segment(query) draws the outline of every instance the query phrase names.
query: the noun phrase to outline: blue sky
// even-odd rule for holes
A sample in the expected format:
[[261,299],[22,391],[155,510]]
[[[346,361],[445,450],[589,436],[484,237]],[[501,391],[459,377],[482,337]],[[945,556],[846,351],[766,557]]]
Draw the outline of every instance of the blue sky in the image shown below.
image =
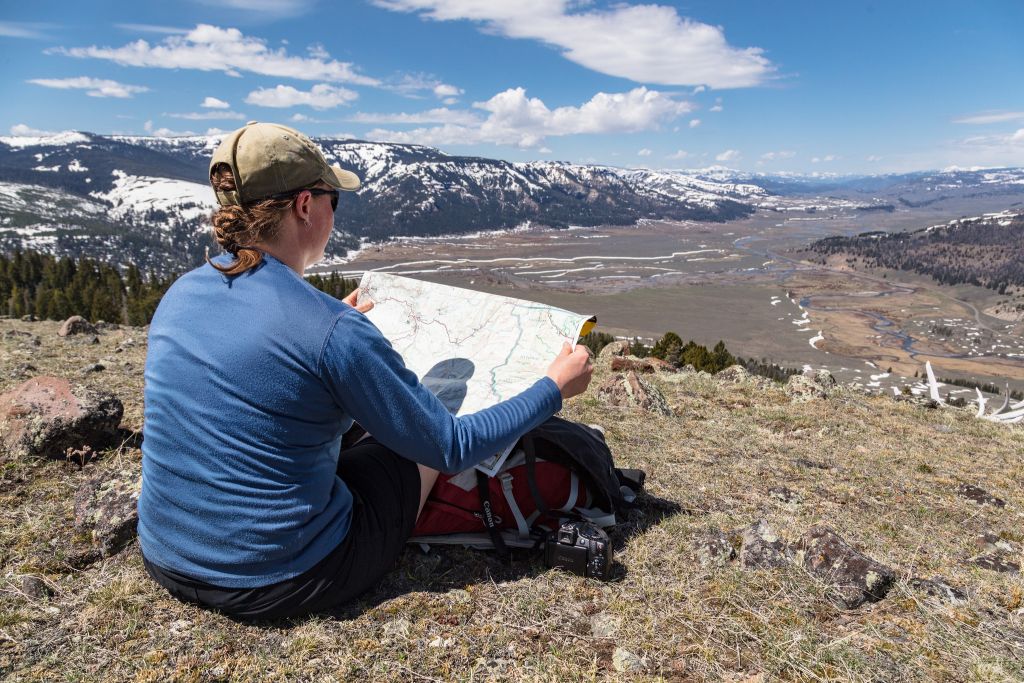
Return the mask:
[[20,135],[74,129],[100,133],[173,134],[233,129],[248,120],[289,122],[307,133],[426,144],[451,152],[521,161],[551,159],[634,167],[689,168],[722,165],[745,170],[820,173],[888,172],[951,167],[1024,165],[1024,3],[1017,0],[861,2],[748,2],[713,0],[651,3],[562,0],[284,0],[184,0],[172,3],[39,1],[6,4],[0,15],[1,97],[0,132]]

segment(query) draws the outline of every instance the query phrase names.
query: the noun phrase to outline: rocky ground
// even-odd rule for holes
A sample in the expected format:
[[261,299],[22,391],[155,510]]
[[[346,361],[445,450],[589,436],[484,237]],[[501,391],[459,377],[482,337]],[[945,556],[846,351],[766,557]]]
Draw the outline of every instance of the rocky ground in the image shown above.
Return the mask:
[[619,465],[647,470],[647,490],[639,508],[615,530],[614,580],[605,584],[544,568],[537,555],[522,552],[508,568],[488,554],[460,549],[407,550],[398,566],[373,593],[333,615],[249,626],[175,601],[146,577],[134,537],[134,506],[141,460],[144,329],[109,326],[62,326],[57,323],[0,319],[0,635],[0,675],[10,680],[417,680],[709,680],[1018,681],[1024,679],[1024,429],[980,421],[966,411],[860,395],[835,386],[828,374],[794,378],[784,387],[731,368],[714,377],[615,355],[614,346],[600,358],[591,390],[565,405],[564,417],[603,425]]

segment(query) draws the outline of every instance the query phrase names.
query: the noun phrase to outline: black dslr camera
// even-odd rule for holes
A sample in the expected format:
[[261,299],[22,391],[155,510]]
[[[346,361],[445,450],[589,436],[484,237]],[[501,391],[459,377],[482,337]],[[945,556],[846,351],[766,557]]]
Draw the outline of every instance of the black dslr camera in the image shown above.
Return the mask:
[[545,547],[545,562],[547,566],[561,568],[579,575],[605,580],[610,578],[613,550],[608,536],[604,530],[592,523],[580,521],[569,521],[562,524],[559,529],[550,532]]

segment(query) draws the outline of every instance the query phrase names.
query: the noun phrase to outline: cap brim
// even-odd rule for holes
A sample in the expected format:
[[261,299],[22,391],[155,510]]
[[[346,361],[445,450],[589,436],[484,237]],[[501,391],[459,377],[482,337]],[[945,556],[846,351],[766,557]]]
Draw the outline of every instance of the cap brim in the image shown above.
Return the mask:
[[357,175],[338,166],[329,166],[335,177],[324,177],[323,180],[334,187],[347,191],[354,191],[360,188],[361,183]]

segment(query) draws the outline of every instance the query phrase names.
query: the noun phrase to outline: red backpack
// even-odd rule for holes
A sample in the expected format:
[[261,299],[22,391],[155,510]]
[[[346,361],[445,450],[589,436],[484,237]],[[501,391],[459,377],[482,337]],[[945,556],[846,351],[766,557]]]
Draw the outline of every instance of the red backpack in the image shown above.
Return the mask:
[[521,438],[493,478],[475,468],[453,475],[440,475],[419,517],[410,542],[460,544],[483,548],[494,548],[507,559],[507,547],[534,547],[545,538],[548,531],[555,529],[566,519],[587,520],[604,528],[616,525],[616,515],[629,509],[643,484],[644,473],[638,470],[621,470],[614,467],[611,454],[599,429],[553,417]]

